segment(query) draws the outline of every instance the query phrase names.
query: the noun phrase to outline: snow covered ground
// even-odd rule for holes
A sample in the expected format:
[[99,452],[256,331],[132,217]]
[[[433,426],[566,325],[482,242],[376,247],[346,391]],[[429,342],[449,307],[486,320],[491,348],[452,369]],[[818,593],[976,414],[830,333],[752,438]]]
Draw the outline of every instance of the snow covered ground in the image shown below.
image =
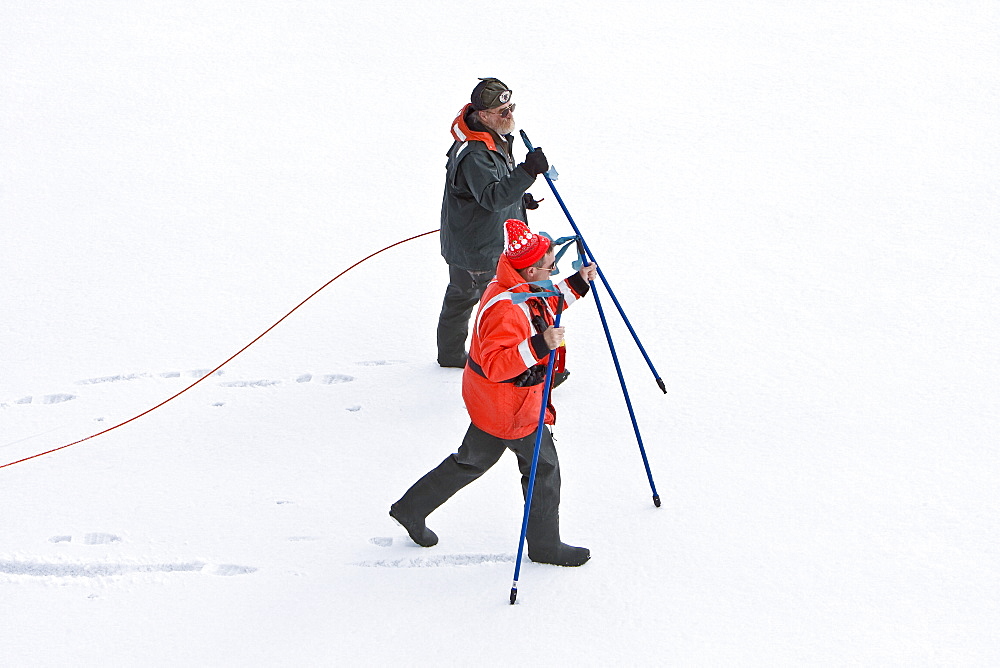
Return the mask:
[[[0,265],[4,281],[0,330],[0,665],[557,665],[772,664],[995,665],[1000,661],[998,338],[1000,186],[1000,5],[994,2],[636,2],[602,8],[516,1],[492,8],[457,2],[94,2],[5,3],[0,9]],[[382,246],[436,228],[449,123],[479,76],[498,76],[514,89],[518,121],[563,175],[557,185],[668,388],[664,397],[612,310],[613,331],[663,507],[656,510],[592,299],[565,314],[572,378],[554,394],[563,478],[563,537],[591,548],[594,559],[580,570],[523,563],[517,606],[507,604],[522,513],[518,477],[511,455],[429,518],[442,541],[432,549],[415,547],[385,513],[407,486],[458,446],[466,425],[458,372],[435,366],[433,332],[447,273],[433,234],[393,248],[346,274],[224,368],[173,401],[122,428],[44,457],[3,466],[118,425],[180,391],[233,354],[333,276]],[[547,199],[529,222],[558,236],[571,229],[541,182],[531,190]]]

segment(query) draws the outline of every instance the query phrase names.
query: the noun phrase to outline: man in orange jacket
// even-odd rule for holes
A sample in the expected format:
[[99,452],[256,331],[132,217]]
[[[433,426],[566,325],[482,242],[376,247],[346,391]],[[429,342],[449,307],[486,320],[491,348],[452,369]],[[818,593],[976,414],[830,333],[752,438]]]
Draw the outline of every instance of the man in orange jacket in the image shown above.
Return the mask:
[[[389,513],[419,546],[429,547],[438,543],[437,535],[426,526],[426,517],[449,498],[491,468],[508,448],[515,453],[522,476],[522,489],[526,495],[540,413],[548,358],[562,343],[565,329],[552,326],[560,297],[548,295],[528,296],[543,289],[530,283],[548,279],[554,270],[554,250],[548,237],[532,233],[521,220],[506,221],[506,247],[499,260],[495,279],[485,289],[475,321],[468,362],[463,375],[463,399],[472,420],[460,449],[415,483],[391,508]],[[528,556],[532,561],[567,566],[581,566],[591,557],[588,548],[570,546],[561,541],[559,527],[560,476],[558,458],[548,427],[543,426],[532,503],[527,530]],[[596,278],[596,265],[591,264],[555,286],[568,306],[588,292],[590,282]],[[544,424],[555,424],[555,411],[550,402],[546,408]]]

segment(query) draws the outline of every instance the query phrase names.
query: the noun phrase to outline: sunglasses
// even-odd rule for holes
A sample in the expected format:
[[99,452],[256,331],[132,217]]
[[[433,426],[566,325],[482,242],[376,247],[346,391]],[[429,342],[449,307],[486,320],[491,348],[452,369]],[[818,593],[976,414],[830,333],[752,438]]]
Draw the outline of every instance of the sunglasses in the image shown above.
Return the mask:
[[491,110],[491,113],[495,113],[503,118],[507,118],[514,110],[517,104],[513,103],[508,106],[503,108],[504,109]]

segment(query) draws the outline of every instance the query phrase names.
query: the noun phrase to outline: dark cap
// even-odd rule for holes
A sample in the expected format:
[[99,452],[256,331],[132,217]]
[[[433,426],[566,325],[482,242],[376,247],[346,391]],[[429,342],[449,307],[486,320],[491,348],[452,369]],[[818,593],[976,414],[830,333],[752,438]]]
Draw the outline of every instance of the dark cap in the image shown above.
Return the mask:
[[512,92],[505,84],[498,79],[492,78],[480,78],[480,83],[476,85],[471,96],[471,101],[473,108],[480,111],[495,108],[507,103],[510,99]]

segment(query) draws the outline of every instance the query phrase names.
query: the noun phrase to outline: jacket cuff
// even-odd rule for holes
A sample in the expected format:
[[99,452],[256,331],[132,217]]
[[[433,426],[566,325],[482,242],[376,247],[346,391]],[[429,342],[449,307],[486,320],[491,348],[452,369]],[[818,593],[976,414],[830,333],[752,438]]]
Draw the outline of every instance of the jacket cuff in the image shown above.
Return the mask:
[[589,282],[582,278],[578,272],[574,272],[570,277],[566,279],[567,284],[576,292],[579,297],[583,297],[589,292],[590,286]]
[[529,340],[533,352],[536,358],[540,362],[549,356],[550,350],[542,334],[534,334]]

